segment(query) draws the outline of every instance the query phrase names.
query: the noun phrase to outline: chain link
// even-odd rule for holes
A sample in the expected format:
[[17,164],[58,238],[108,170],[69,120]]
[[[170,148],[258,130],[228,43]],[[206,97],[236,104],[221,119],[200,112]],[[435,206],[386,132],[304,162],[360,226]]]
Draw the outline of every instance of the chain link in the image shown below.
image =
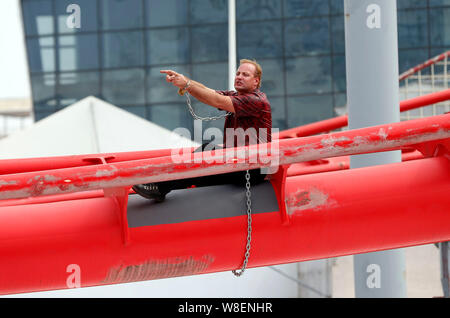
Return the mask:
[[246,269],[250,254],[251,245],[252,223],[252,218],[251,214],[252,212],[251,207],[250,174],[248,169],[245,176],[246,182],[246,194],[247,216],[248,220],[247,231],[247,240],[245,256],[243,263],[243,264],[240,270],[233,270],[232,273],[236,276],[238,277],[242,275]]
[[[246,184],[246,194],[247,216],[248,220],[247,233],[247,239],[246,250],[244,260],[241,269],[237,270],[233,270],[232,273],[237,277],[241,276],[244,272],[247,266],[250,254],[251,245],[252,223],[252,219],[251,212],[252,214],[251,205],[251,193],[250,174],[248,169],[245,174]],[[190,97],[188,92],[186,92],[187,105],[190,112],[194,119],[199,120],[205,121],[209,121],[221,119],[226,117],[232,114],[231,112],[227,112],[226,114],[218,116],[205,117],[201,117],[195,114],[191,102]]]
[[187,103],[189,111],[193,117],[194,119],[198,120],[207,121],[211,121],[221,119],[226,117],[232,114],[231,112],[228,112],[225,114],[217,116],[205,117],[201,117],[195,114],[193,108],[191,104],[191,99],[190,101],[189,93],[186,92],[185,95],[186,95]]

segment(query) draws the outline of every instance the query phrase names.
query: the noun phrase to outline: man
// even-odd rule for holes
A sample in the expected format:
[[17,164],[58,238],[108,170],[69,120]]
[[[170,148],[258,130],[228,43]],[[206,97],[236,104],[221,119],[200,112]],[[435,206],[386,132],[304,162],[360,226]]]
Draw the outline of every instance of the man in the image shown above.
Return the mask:
[[[161,74],[166,74],[166,81],[179,88],[181,94],[187,92],[203,103],[230,113],[225,119],[224,130],[224,147],[245,146],[238,141],[242,141],[236,131],[247,132],[250,139],[245,140],[245,145],[256,143],[265,143],[271,141],[271,132],[272,124],[270,104],[265,94],[260,91],[262,72],[261,66],[255,61],[243,59],[236,73],[234,85],[236,91],[218,91],[211,89],[172,70],[161,70]],[[245,184],[245,172],[239,172],[170,181],[133,186],[134,191],[142,196],[160,202],[164,200],[167,193],[174,189],[181,189],[193,186],[204,186],[231,183]],[[250,170],[252,185],[264,181],[265,175],[260,173],[260,169]],[[200,149],[204,150],[205,144]]]

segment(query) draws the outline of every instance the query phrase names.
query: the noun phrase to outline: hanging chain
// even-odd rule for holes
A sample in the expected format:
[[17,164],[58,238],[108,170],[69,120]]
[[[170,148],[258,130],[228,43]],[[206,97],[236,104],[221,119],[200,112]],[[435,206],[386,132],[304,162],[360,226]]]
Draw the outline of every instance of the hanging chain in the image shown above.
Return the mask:
[[233,270],[232,273],[237,277],[241,276],[244,272],[247,266],[250,254],[251,244],[252,225],[251,208],[251,202],[250,179],[250,174],[248,169],[245,176],[246,182],[246,195],[247,215],[248,219],[247,234],[247,240],[245,256],[243,263],[243,264],[240,270]]
[[198,120],[207,121],[211,121],[221,119],[226,117],[232,114],[231,112],[228,112],[225,114],[217,116],[205,117],[201,117],[195,114],[192,106],[190,98],[189,93],[186,92],[185,94],[187,99],[187,104],[190,112],[194,119]]
[[[248,169],[245,176],[246,182],[246,194],[247,216],[248,220],[247,233],[247,240],[245,256],[242,266],[240,270],[233,270],[232,273],[237,277],[241,276],[244,272],[247,266],[250,254],[251,244],[252,222],[251,211],[252,213],[251,206],[251,193],[250,174]],[[205,117],[201,117],[195,114],[191,102],[190,97],[188,92],[186,92],[187,105],[190,112],[194,119],[199,120],[205,121],[209,121],[221,119],[226,117],[232,114],[231,112],[227,112],[226,114],[218,116]]]

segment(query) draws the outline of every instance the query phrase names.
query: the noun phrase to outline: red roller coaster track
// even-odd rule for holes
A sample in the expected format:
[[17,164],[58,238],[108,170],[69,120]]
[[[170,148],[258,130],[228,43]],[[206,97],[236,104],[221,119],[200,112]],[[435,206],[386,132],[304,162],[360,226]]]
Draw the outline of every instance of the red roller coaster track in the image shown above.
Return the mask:
[[[206,195],[198,195],[201,188],[183,190],[160,205],[129,195],[128,188],[135,183],[166,180],[233,171],[270,165],[258,161],[251,163],[251,157],[225,162],[210,162],[218,153],[207,152],[199,163],[187,156],[183,163],[174,163],[166,151],[148,153],[110,154],[84,157],[82,167],[66,161],[69,167],[47,167],[51,170],[9,173],[0,176],[0,196],[3,201],[0,210],[0,294],[71,288],[70,269],[80,270],[80,286],[92,286],[232,270],[238,268],[242,261],[246,216],[230,202],[221,207],[202,203]],[[450,151],[450,113],[428,118],[310,137],[279,140],[278,164],[282,167],[272,178],[270,187],[261,190],[268,203],[253,215],[252,253],[248,266],[256,267],[367,252],[450,240]],[[286,168],[293,163],[349,155],[399,149],[405,147],[417,149],[424,155],[423,159],[381,166],[342,171],[286,177]],[[51,158],[19,160],[39,166],[49,163]],[[164,211],[162,218],[157,211],[165,206],[173,205],[175,210]],[[0,165],[10,172],[12,160],[4,160]],[[202,207],[194,218],[192,204]],[[141,158],[153,154],[153,158]]]

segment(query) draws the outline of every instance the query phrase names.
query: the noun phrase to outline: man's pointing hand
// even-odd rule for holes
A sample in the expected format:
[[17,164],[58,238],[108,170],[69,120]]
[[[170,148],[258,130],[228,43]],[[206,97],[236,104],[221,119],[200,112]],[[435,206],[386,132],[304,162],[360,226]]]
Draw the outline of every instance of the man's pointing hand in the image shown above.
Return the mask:
[[186,85],[188,81],[188,79],[183,75],[171,70],[161,70],[160,73],[165,74],[166,74],[166,81],[173,84],[175,86],[179,88],[184,88]]

